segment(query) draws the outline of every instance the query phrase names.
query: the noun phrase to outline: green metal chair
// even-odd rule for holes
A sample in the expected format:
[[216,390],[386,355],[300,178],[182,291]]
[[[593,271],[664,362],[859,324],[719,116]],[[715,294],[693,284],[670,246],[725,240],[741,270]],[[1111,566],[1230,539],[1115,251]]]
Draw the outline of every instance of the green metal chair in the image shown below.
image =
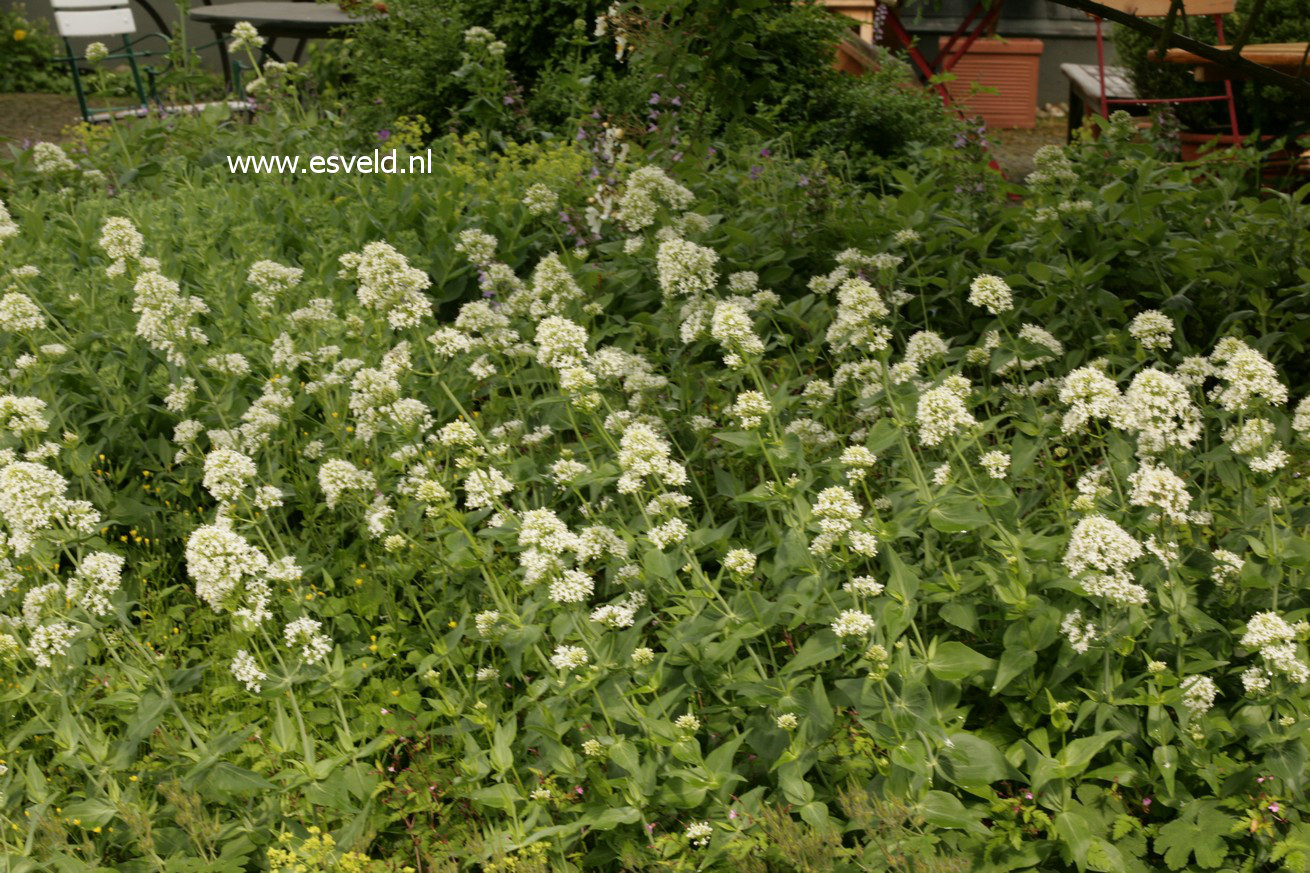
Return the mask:
[[[250,112],[250,104],[244,100],[165,106],[161,101],[156,88],[158,74],[163,71],[140,63],[145,59],[165,56],[168,52],[140,49],[140,44],[152,38],[168,43],[168,34],[155,32],[137,35],[134,15],[127,0],[52,0],[57,31],[63,40],[67,56],[55,60],[68,63],[83,120],[90,124],[132,117],[144,117],[153,111],[163,114],[199,111],[214,105],[224,105],[233,112]],[[121,46],[99,60],[125,60],[128,64],[137,101],[135,105],[112,107],[91,107],[88,103],[84,73],[81,64],[87,61],[85,55],[77,55],[70,40],[76,38],[102,40],[116,38],[121,39]],[[145,9],[161,27],[162,22],[152,8],[146,5]],[[204,49],[216,44],[212,43],[195,48]]]
[[[68,63],[83,120],[89,123],[149,114],[151,101],[158,103],[155,87],[155,69],[147,67],[143,70],[141,60],[163,53],[156,51],[145,51],[138,47],[140,42],[152,37],[166,39],[163,34],[148,34],[138,37],[135,19],[127,0],[52,0],[57,31],[64,43],[67,56],[55,59]],[[138,103],[128,106],[94,108],[88,105],[85,80],[80,64],[86,61],[85,55],[76,55],[70,40],[75,38],[110,39],[121,38],[121,48],[111,50],[104,60],[127,60]]]

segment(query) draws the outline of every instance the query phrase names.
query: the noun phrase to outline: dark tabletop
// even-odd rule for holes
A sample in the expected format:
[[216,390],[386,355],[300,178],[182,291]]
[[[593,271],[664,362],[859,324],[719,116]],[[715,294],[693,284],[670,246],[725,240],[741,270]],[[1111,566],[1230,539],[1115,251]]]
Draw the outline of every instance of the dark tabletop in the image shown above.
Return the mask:
[[237,2],[191,8],[188,15],[192,19],[228,33],[237,22],[248,21],[266,36],[326,37],[336,28],[357,24],[361,20],[352,17],[334,5],[328,5],[312,2],[292,2],[288,0],[244,0]]

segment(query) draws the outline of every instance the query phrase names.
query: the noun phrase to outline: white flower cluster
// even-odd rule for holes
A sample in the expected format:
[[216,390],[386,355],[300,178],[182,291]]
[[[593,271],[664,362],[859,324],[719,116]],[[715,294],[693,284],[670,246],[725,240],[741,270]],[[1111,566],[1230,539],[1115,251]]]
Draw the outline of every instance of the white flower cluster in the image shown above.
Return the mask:
[[968,301],[972,305],[984,308],[994,316],[1013,308],[1013,298],[1010,286],[1004,279],[993,275],[986,274],[976,277],[971,283]]
[[837,287],[837,306],[835,316],[826,333],[825,339],[834,352],[841,352],[851,348],[872,353],[886,349],[890,342],[891,334],[889,327],[876,323],[890,314],[890,310],[875,287],[863,278],[852,277],[843,280]]
[[298,285],[303,275],[303,269],[282,265],[270,260],[261,260],[252,264],[248,272],[247,281],[257,289],[252,298],[256,305],[264,309],[273,309],[279,296]]
[[750,390],[738,394],[735,402],[727,411],[740,422],[741,427],[747,430],[758,428],[762,424],[765,417],[771,414],[772,407],[767,397],[761,392],[754,390]]
[[873,533],[864,529],[861,506],[850,491],[840,486],[832,486],[819,493],[812,508],[813,515],[817,520],[820,533],[811,541],[810,550],[815,555],[827,554],[839,544],[846,542],[857,553],[866,557],[874,557],[878,551],[878,539]]
[[342,459],[333,459],[323,462],[319,469],[317,476],[319,484],[325,495],[328,508],[333,510],[344,494],[353,491],[373,491],[376,487],[376,480],[373,473],[359,469],[349,462]]
[[332,650],[332,641],[327,635],[320,633],[321,622],[308,617],[302,617],[289,622],[284,629],[284,644],[289,649],[299,648],[302,659],[308,664],[313,665],[324,661]]
[[1201,414],[1190,398],[1187,386],[1175,377],[1159,369],[1151,368],[1139,372],[1133,379],[1123,397],[1111,412],[1111,421],[1116,427],[1136,434],[1139,454],[1158,454],[1169,448],[1190,449],[1201,435]]
[[1096,367],[1086,366],[1072,371],[1062,381],[1059,393],[1059,402],[1070,407],[1062,419],[1062,431],[1066,434],[1072,434],[1086,427],[1089,422],[1111,418],[1121,402],[1121,395],[1116,383]]
[[540,216],[545,215],[555,210],[559,202],[558,195],[546,185],[539,183],[535,183],[526,190],[522,202],[531,216]]
[[93,615],[102,616],[110,612],[110,598],[119,590],[125,559],[120,556],[105,552],[93,552],[80,561],[77,572],[67,583],[65,594],[68,601]]
[[555,650],[550,660],[552,666],[561,671],[568,672],[586,665],[589,661],[588,653],[582,647],[565,645],[560,645]]
[[1087,594],[1093,597],[1102,597],[1112,603],[1120,605],[1144,605],[1148,598],[1146,590],[1134,582],[1134,578],[1128,567],[1144,554],[1140,543],[1113,521],[1098,514],[1092,514],[1081,519],[1075,527],[1064,558],[1064,563],[1071,576],[1080,579]]
[[748,549],[739,548],[731,550],[724,556],[723,567],[732,575],[741,577],[748,576],[755,572],[758,557]]
[[1282,406],[1288,399],[1287,387],[1278,379],[1276,369],[1263,355],[1240,340],[1230,337],[1218,342],[1210,357],[1216,375],[1222,384],[1212,389],[1209,396],[1228,412],[1250,411],[1255,401],[1261,400],[1270,405]]
[[949,436],[977,425],[977,421],[966,407],[965,402],[971,390],[968,380],[958,375],[948,377],[941,385],[923,392],[919,397],[916,414],[921,442],[927,446],[936,446]]
[[1081,610],[1075,610],[1064,616],[1061,625],[1061,629],[1074,651],[1080,654],[1086,653],[1097,637],[1096,625],[1089,621],[1084,621]]
[[25,333],[40,330],[45,326],[45,318],[40,308],[27,295],[17,291],[11,291],[0,298],[0,330],[16,333]]
[[17,555],[27,554],[41,533],[62,525],[88,535],[93,533],[100,521],[100,515],[88,501],[67,499],[68,482],[57,472],[39,463],[18,460],[0,466],[0,516],[9,528],[8,547]]
[[18,225],[14,221],[3,200],[0,200],[0,244],[9,239],[17,235],[19,231]]
[[0,399],[0,429],[19,437],[29,434],[41,433],[48,429],[49,422],[45,414],[47,404],[37,397],[8,395],[2,395]]
[[339,261],[342,265],[341,278],[355,278],[358,282],[357,296],[362,307],[379,311],[395,329],[418,326],[425,316],[431,316],[432,306],[423,293],[432,282],[426,273],[410,266],[407,259],[392,246],[384,242],[374,242],[366,245],[361,252],[342,255]]
[[257,475],[257,468],[253,459],[242,453],[231,449],[221,448],[212,451],[205,457],[203,485],[219,503],[229,503],[236,500]]
[[185,550],[185,556],[188,574],[196,586],[196,593],[216,614],[228,610],[256,625],[269,617],[267,606],[269,595],[267,581],[273,568],[265,554],[233,529],[230,520],[221,518],[215,523],[199,527],[189,536]]
[[1304,622],[1293,626],[1275,612],[1267,611],[1252,616],[1240,641],[1243,647],[1260,653],[1268,670],[1285,676],[1293,683],[1302,684],[1310,680],[1310,667],[1299,657],[1296,641],[1305,635],[1307,629]]
[[1146,349],[1168,349],[1172,347],[1172,338],[1175,327],[1172,319],[1157,310],[1147,310],[1138,314],[1129,325],[1128,332]]
[[660,168],[653,166],[643,166],[630,174],[619,200],[617,216],[630,231],[643,230],[655,223],[661,204],[670,210],[679,211],[687,209],[695,199],[690,190],[674,181]]
[[993,450],[985,453],[979,458],[979,463],[992,479],[1006,479],[1011,463],[1011,454],[998,450]]
[[620,439],[619,464],[623,472],[616,486],[620,493],[629,494],[636,493],[644,484],[659,487],[681,487],[689,482],[685,466],[671,459],[671,445],[648,424],[643,422],[634,422],[625,428]]
[[1276,426],[1272,421],[1262,418],[1247,418],[1233,427],[1226,429],[1223,436],[1233,453],[1244,457],[1249,467],[1254,471],[1262,473],[1272,473],[1285,466],[1289,459],[1288,453],[1275,439]]
[[1185,482],[1171,470],[1148,460],[1143,462],[1128,478],[1131,489],[1129,500],[1132,505],[1156,509],[1165,517],[1177,524],[1186,523],[1190,518],[1188,511],[1191,501]]
[[1185,678],[1181,683],[1182,699],[1183,705],[1190,713],[1192,717],[1199,717],[1213,707],[1214,701],[1218,695],[1217,686],[1211,678],[1200,675],[1193,675]]
[[189,344],[208,345],[208,337],[194,322],[197,317],[209,311],[208,306],[199,298],[182,294],[178,283],[151,269],[139,275],[134,285],[133,312],[139,315],[136,332],[153,348],[162,353],[171,364],[182,368],[186,363],[185,349]]
[[662,241],[657,251],[656,261],[658,282],[666,297],[695,297],[708,292],[714,288],[718,278],[716,267],[719,257],[716,251],[679,238]]
[[237,652],[230,665],[230,669],[236,679],[243,684],[251,693],[258,693],[261,689],[261,683],[267,679],[267,674],[261,669],[253,656],[247,651],[243,649]]
[[844,610],[832,624],[832,630],[834,634],[843,640],[848,637],[865,637],[874,630],[876,624],[872,616],[858,610]]

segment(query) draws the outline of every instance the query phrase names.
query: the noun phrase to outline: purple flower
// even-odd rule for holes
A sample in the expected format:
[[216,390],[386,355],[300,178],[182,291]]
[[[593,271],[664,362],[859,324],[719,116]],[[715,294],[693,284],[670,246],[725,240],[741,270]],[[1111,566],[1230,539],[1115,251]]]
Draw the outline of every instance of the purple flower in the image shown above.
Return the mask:
[[651,105],[658,105],[661,99],[659,94],[657,92],[653,92],[648,102]]
[[575,140],[579,142],[586,141],[588,137],[584,129],[580,128],[579,127]]
[[767,158],[771,156],[771,150],[768,148],[763,148],[760,153],[761,157]]
[[391,133],[389,129],[382,129],[377,131],[376,135],[378,142],[387,142],[391,136]]
[[503,104],[507,106],[515,103],[514,98],[510,95],[506,94],[503,98]]
[[675,96],[670,101],[673,106],[680,107],[682,104],[681,98],[679,96]]
[[808,187],[810,183],[810,178],[806,175],[802,175],[798,181],[798,187]]
[[711,146],[707,150],[707,157],[714,157],[717,153],[717,149]]
[[652,124],[648,126],[646,133],[653,133],[658,131],[658,125]]
[[1269,811],[1275,814],[1279,813],[1281,809],[1280,804],[1276,803],[1272,803],[1267,807]]
[[735,809],[730,809],[729,816],[729,820],[734,820],[738,817],[738,813]]
[[1142,801],[1142,805],[1144,809],[1149,809],[1154,800],[1149,796],[1145,796]]
[[748,173],[748,177],[753,180],[758,179],[762,175],[763,167],[759,165],[754,165]]
[[683,153],[680,151],[672,154],[671,157],[672,161],[676,163],[681,161],[683,158]]
[[954,142],[954,147],[958,149],[963,148],[967,145],[967,136],[963,133],[957,133]]

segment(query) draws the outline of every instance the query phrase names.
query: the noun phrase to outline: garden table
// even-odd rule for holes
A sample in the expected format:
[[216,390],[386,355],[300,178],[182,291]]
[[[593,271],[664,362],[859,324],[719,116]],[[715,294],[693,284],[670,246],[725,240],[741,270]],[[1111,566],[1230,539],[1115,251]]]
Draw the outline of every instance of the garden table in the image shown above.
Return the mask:
[[361,19],[350,15],[334,5],[288,0],[244,0],[238,2],[199,6],[190,10],[189,16],[192,20],[208,25],[213,29],[222,57],[225,78],[231,78],[224,39],[239,21],[248,21],[265,37],[269,40],[263,51],[275,60],[282,61],[273,47],[277,38],[284,37],[298,40],[292,60],[299,61],[308,40],[318,38],[341,38],[349,34],[347,29],[360,23]]
[[952,101],[944,83],[932,81],[935,76],[952,70],[968,50],[979,38],[992,31],[1000,14],[1003,0],[977,0],[951,35],[941,46],[938,54],[932,62],[928,61],[915,44],[900,18],[898,11],[899,3],[875,2],[871,0],[823,0],[824,7],[860,22],[860,38],[873,43],[880,18],[883,26],[906,50],[911,61],[926,83],[935,89],[948,105]]

